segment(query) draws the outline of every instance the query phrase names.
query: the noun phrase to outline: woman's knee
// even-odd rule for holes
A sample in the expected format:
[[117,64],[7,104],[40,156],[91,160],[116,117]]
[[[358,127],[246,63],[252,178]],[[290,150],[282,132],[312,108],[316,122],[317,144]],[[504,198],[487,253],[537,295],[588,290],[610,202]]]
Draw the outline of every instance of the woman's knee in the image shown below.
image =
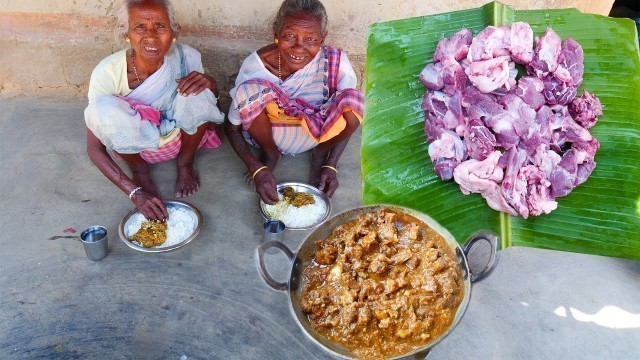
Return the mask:
[[248,133],[250,134],[252,138],[261,138],[267,136],[272,137],[272,127],[266,109],[265,109],[256,116],[253,120],[250,125],[247,129]]
[[343,117],[345,121],[345,127],[343,131],[350,134],[357,130],[360,125],[360,120],[359,118],[354,112],[350,111],[346,111],[343,115]]
[[209,127],[209,123],[205,122],[197,127],[195,132],[192,134],[190,134],[183,129],[180,129],[181,135],[184,138],[198,138],[202,137],[202,136]]

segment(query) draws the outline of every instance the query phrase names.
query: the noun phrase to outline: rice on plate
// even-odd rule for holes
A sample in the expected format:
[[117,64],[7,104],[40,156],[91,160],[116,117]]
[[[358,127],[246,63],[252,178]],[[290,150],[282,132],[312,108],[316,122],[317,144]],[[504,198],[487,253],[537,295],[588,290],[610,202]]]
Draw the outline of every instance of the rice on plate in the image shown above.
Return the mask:
[[313,196],[315,203],[306,205],[300,207],[296,207],[288,202],[283,200],[283,196],[279,195],[280,200],[275,205],[261,204],[264,212],[269,218],[277,219],[283,222],[287,228],[305,228],[311,226],[317,225],[327,213],[327,206],[324,199],[314,194],[309,194]]
[[[186,239],[193,234],[196,229],[198,223],[198,219],[195,213],[184,208],[180,207],[174,207],[168,206],[167,208],[169,215],[167,222],[167,240],[161,245],[156,246],[153,248],[163,248],[172,246],[178,244]],[[139,230],[143,222],[147,220],[141,213],[137,212],[130,217],[125,226],[125,235],[128,239]],[[142,246],[136,242],[132,241],[134,245]]]

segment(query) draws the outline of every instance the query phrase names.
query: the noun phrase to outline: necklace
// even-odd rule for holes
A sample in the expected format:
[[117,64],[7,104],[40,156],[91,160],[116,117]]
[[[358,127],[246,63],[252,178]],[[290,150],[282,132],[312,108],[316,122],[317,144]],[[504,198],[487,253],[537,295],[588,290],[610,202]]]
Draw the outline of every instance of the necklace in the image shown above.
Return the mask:
[[139,85],[140,83],[141,85],[141,81],[138,74],[135,64],[134,56],[134,52],[132,48],[131,55],[131,57],[132,65],[136,79]]
[[281,55],[279,51],[278,53],[278,74],[279,84],[281,85],[283,83],[281,75]]

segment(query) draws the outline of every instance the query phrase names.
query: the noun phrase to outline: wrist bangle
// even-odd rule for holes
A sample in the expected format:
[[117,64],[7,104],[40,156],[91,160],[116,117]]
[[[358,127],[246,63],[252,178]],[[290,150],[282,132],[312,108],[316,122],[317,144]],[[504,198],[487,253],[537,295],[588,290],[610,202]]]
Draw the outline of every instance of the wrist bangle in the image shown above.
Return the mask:
[[143,188],[139,186],[135,188],[129,193],[129,196],[128,194],[130,200],[132,199],[134,195],[137,191],[142,189]]
[[337,174],[338,172],[336,168],[332,166],[327,165],[324,165],[320,167],[323,168],[327,168],[332,170]]
[[265,169],[268,169],[268,165],[267,167],[266,165],[261,167],[256,170],[255,171],[252,176],[253,177],[251,178],[255,180],[255,176],[261,171]]

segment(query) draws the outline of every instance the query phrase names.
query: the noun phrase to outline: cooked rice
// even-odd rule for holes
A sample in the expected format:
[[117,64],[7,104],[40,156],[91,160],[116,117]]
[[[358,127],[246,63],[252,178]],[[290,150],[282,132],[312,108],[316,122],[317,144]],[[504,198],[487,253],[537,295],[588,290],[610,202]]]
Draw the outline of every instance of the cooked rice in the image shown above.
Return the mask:
[[280,201],[274,205],[270,205],[262,203],[263,210],[268,217],[280,220],[284,222],[286,227],[291,228],[302,228],[317,225],[327,211],[325,201],[313,193],[315,203],[306,205],[297,208],[286,201],[284,201],[280,195]]
[[[181,242],[190,236],[195,230],[197,226],[197,217],[192,211],[179,207],[167,207],[169,215],[167,222],[167,240],[161,245],[153,247],[156,248],[163,248],[175,245]],[[147,220],[141,213],[137,212],[128,219],[125,229],[125,235],[128,239],[140,229],[142,222]],[[131,242],[137,245],[142,246],[134,241]]]

